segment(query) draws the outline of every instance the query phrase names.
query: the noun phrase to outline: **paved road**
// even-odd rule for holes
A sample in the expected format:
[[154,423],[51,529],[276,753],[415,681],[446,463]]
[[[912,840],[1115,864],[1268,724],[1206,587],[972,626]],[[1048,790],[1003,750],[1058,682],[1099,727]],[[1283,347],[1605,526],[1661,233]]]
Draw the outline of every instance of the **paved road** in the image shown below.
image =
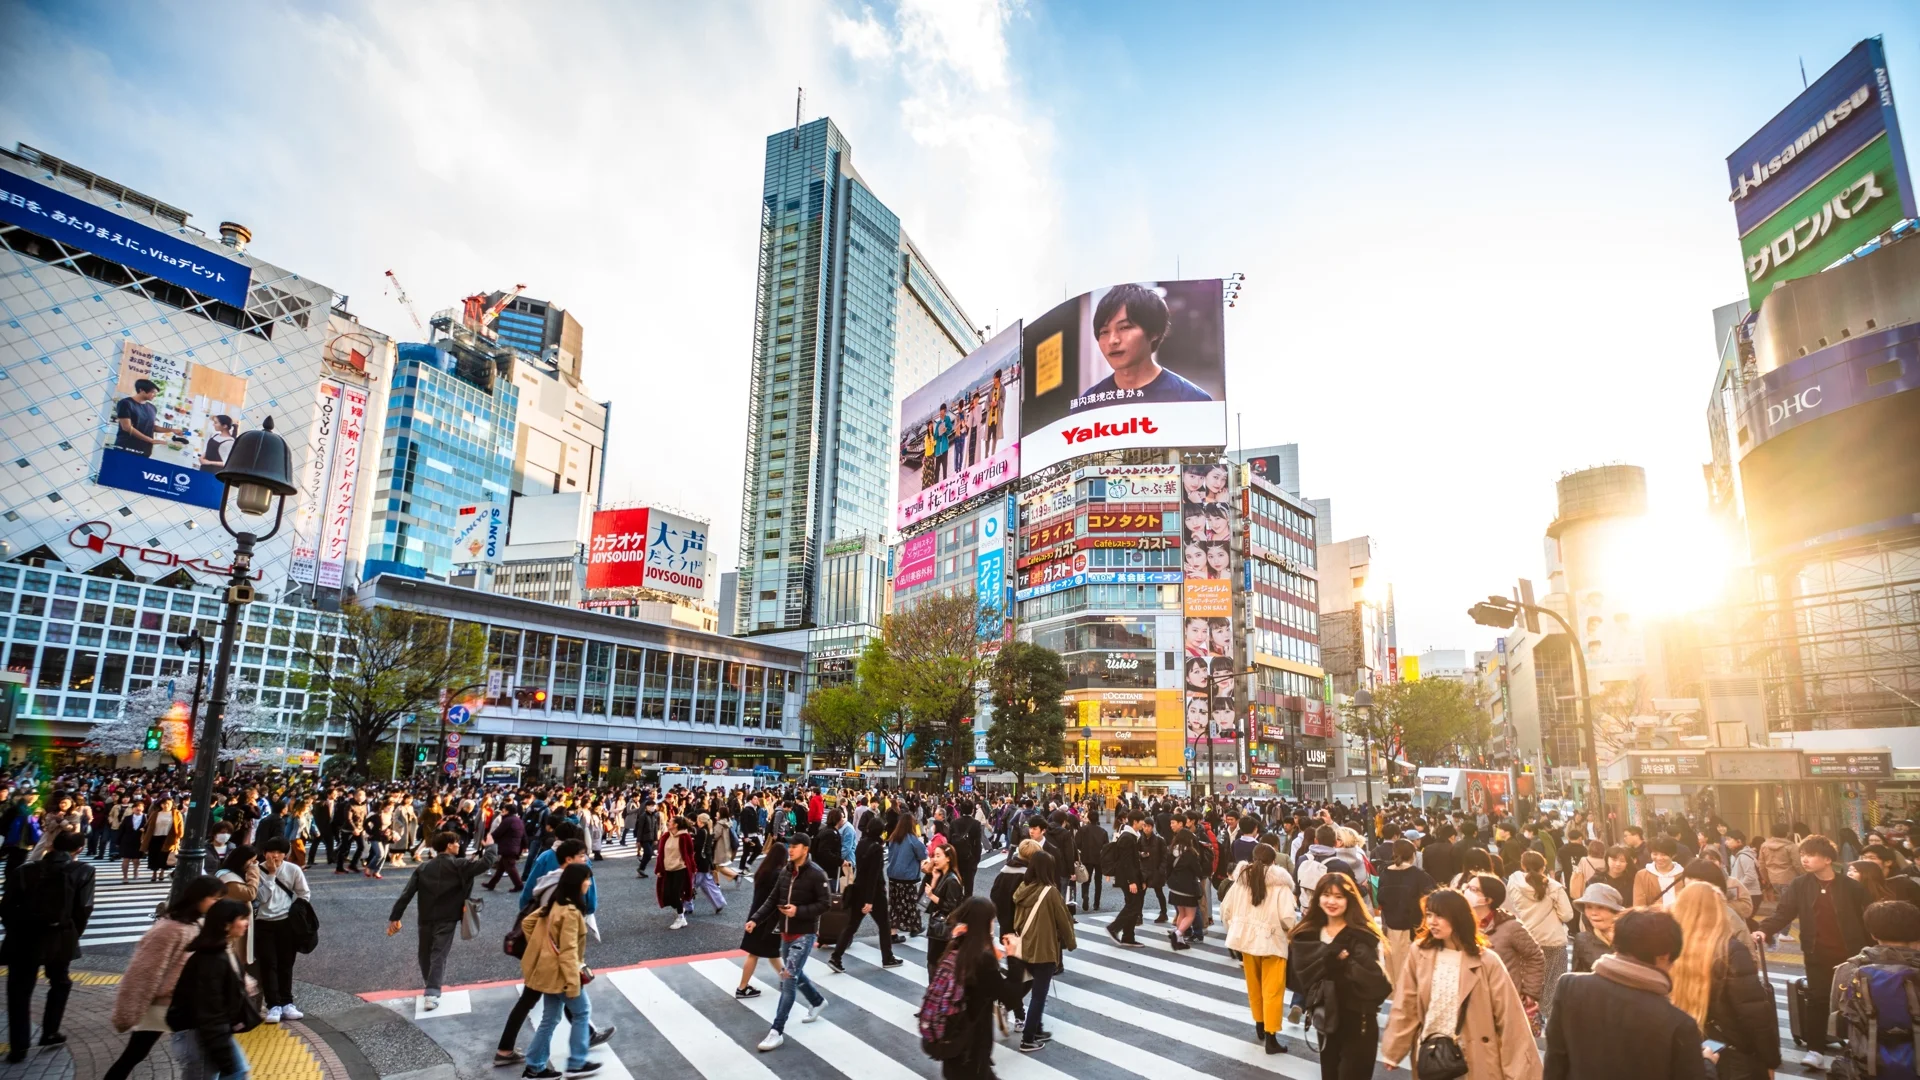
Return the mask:
[[[817,1023],[803,1024],[799,1007],[789,1019],[787,1044],[767,1054],[755,1050],[769,1026],[778,995],[777,982],[764,965],[754,976],[763,996],[743,1001],[732,996],[741,970],[738,956],[666,960],[624,970],[605,970],[590,990],[594,1025],[617,1027],[609,1044],[592,1052],[609,1080],[632,1080],[636,1073],[731,1080],[836,1080],[903,1080],[938,1077],[938,1064],[923,1056],[914,1019],[927,980],[920,938],[899,951],[908,964],[885,970],[875,944],[859,942],[849,951],[846,974],[833,974],[819,952],[806,970],[830,1003]],[[995,1071],[1009,1080],[1059,1080],[1063,1076],[1118,1080],[1232,1080],[1278,1076],[1317,1080],[1320,1069],[1299,1028],[1288,1025],[1289,1055],[1269,1056],[1253,1041],[1242,976],[1216,933],[1194,950],[1175,954],[1163,937],[1143,932],[1144,951],[1120,948],[1103,932],[1114,911],[1083,914],[1079,950],[1069,956],[1066,973],[1055,980],[1046,1023],[1055,1040],[1036,1054],[1020,1054],[1007,1037],[995,1051]],[[511,983],[450,992],[437,1013],[421,1013],[415,996],[392,998],[383,1003],[409,1018],[451,1054],[461,1078],[501,1080],[510,1073],[490,1067],[490,1054],[519,987]],[[1774,970],[1784,1055],[1794,1064],[1800,1056],[1787,1036],[1784,989],[1796,972]],[[1798,1063],[1781,1069],[1786,1075],[1816,1075]],[[518,1040],[523,1049],[533,1034],[530,1023]],[[565,1020],[555,1044],[565,1048]]]

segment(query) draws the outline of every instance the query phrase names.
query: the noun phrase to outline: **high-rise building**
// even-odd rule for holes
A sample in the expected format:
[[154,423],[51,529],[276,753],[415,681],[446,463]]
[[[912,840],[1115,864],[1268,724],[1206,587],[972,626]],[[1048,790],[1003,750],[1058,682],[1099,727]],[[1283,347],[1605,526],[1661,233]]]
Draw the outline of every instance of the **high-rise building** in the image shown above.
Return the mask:
[[[864,568],[837,567],[837,581],[884,581],[886,544],[892,526],[897,403],[903,395],[979,345],[979,333],[901,228],[899,221],[853,168],[851,145],[830,120],[824,118],[768,137],[766,147],[753,356],[734,630],[744,635],[825,625],[825,550],[832,544],[862,542],[843,556],[866,560]],[[854,602],[832,604],[835,624],[878,626],[880,588],[858,587],[835,592]]]
[[[580,323],[564,309],[550,302],[514,295],[499,312],[493,327],[499,341],[529,357],[545,360],[577,382],[581,377],[583,362],[583,329]],[[499,302],[505,294],[496,291],[486,298],[489,307]]]
[[401,343],[389,395],[390,402],[382,444],[374,523],[366,577],[385,572],[406,576],[448,578],[457,563],[453,546],[460,508],[480,504],[508,505],[513,493],[519,388],[512,377],[514,351],[459,325],[431,343]]

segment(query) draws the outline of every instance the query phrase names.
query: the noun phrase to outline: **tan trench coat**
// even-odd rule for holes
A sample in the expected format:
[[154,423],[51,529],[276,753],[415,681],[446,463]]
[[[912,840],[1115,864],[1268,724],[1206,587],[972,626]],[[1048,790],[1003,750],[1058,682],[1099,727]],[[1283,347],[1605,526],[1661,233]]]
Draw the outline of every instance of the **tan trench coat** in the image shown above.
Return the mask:
[[[1542,1057],[1533,1040],[1522,1000],[1502,962],[1490,947],[1483,947],[1479,956],[1463,956],[1460,993],[1465,1004],[1464,1017],[1456,1037],[1466,1057],[1469,1080],[1538,1080],[1542,1075]],[[1389,1025],[1382,1034],[1380,1058],[1396,1064],[1417,1053],[1420,1033],[1431,994],[1434,968],[1440,950],[1415,947],[1395,984]],[[1416,1061],[1407,1061],[1407,1067],[1417,1075]]]

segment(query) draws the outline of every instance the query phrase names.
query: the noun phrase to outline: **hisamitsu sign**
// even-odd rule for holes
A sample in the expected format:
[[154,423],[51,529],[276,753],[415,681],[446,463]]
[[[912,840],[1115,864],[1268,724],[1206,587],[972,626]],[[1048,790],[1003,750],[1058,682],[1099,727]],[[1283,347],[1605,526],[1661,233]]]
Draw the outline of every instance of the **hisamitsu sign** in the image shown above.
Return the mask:
[[208,252],[187,238],[165,233],[21,176],[0,171],[0,220],[120,263],[137,272],[160,278],[239,308],[247,306],[251,269],[238,261]]

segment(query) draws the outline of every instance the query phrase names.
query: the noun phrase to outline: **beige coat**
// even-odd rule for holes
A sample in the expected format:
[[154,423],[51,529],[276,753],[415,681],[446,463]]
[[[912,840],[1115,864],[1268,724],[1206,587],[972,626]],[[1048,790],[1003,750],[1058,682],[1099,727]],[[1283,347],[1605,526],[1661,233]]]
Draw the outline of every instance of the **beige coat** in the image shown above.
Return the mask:
[[527,987],[541,993],[563,993],[568,997],[577,997],[581,994],[580,969],[584,963],[585,919],[579,909],[569,904],[554,904],[549,915],[537,909],[523,920],[522,929],[528,942],[522,960],[523,979]]
[[[1471,1080],[1538,1080],[1542,1075],[1542,1057],[1533,1040],[1524,1005],[1503,964],[1491,948],[1482,948],[1479,956],[1463,956],[1460,993],[1465,1004],[1464,1017],[1456,1037],[1465,1056]],[[1416,1069],[1418,1042],[1431,992],[1437,949],[1414,948],[1395,986],[1389,1023],[1381,1036],[1380,1059],[1397,1064],[1413,1055],[1416,1061],[1407,1061],[1408,1069]]]

